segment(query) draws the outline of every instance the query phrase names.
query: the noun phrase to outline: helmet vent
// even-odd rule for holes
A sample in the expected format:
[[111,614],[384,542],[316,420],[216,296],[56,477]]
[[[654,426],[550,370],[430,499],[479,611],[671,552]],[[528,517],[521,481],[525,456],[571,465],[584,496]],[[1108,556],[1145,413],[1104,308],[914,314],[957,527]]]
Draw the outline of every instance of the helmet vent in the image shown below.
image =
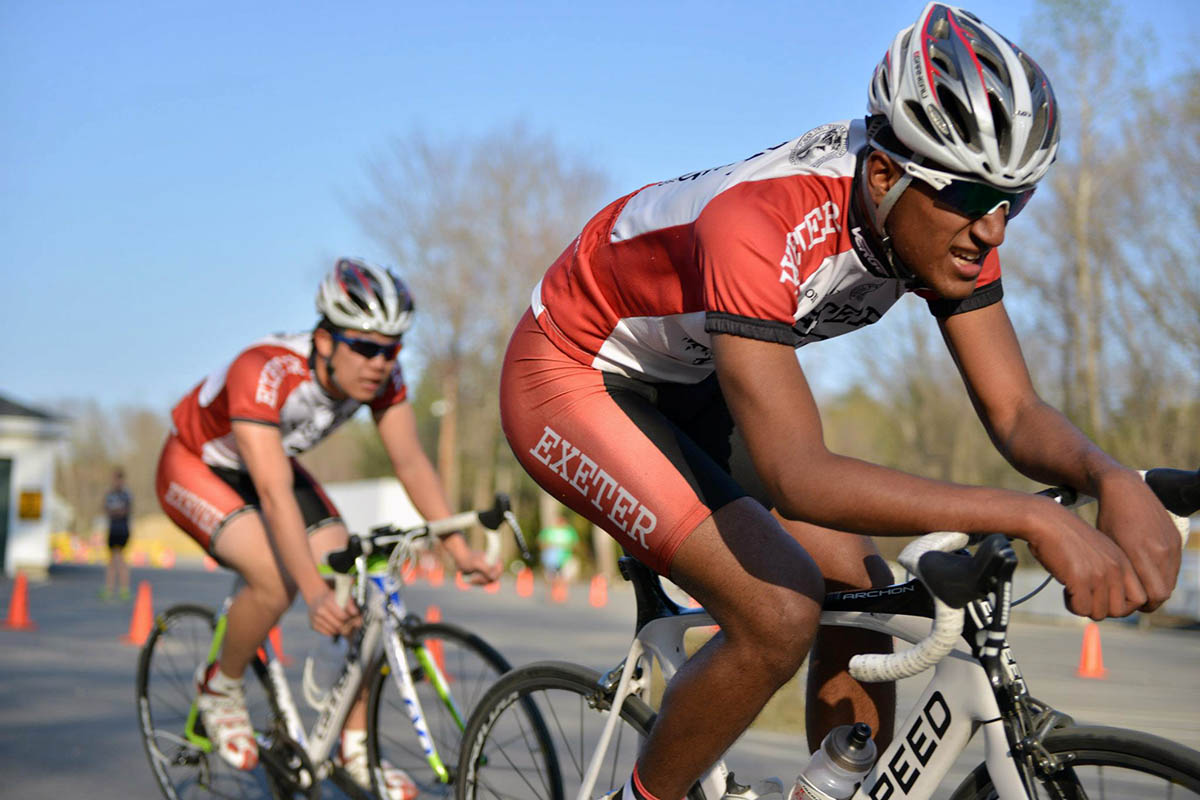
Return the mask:
[[1008,86],[1011,81],[1009,73],[1007,68],[1003,61],[996,58],[997,54],[988,49],[976,48],[975,52],[977,58],[985,70],[993,74],[999,81],[1001,86]]
[[928,35],[941,40],[948,40],[950,37],[951,28],[947,19],[944,16],[932,21],[927,27],[926,32]]
[[1050,145],[1046,140],[1048,134],[1047,127],[1048,114],[1046,104],[1041,104],[1036,109],[1029,136],[1017,167],[1022,167],[1037,155],[1038,151]]
[[947,119],[953,128],[957,138],[977,153],[980,148],[974,125],[974,120],[956,95],[947,88],[938,87],[938,98]]
[[1002,163],[1007,163],[1010,159],[1012,144],[1012,131],[1011,122],[1002,102],[995,94],[989,93],[988,97],[997,144]]
[[907,100],[904,105],[905,110],[912,121],[923,129],[927,135],[939,140],[943,139],[919,104],[911,100]]
[[938,48],[930,47],[930,59],[932,63],[939,71],[948,76],[955,81],[959,80],[959,73],[957,68],[952,59],[948,57]]

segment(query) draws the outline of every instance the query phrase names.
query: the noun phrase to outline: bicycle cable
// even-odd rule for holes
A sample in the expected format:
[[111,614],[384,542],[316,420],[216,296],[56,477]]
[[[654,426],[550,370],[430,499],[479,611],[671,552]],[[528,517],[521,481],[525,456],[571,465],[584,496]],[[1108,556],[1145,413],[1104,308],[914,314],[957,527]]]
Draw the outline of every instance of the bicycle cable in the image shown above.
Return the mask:
[[1044,589],[1051,580],[1053,576],[1047,575],[1043,582],[1034,589],[1019,599],[1012,602],[1010,606],[1014,607],[1025,602]]

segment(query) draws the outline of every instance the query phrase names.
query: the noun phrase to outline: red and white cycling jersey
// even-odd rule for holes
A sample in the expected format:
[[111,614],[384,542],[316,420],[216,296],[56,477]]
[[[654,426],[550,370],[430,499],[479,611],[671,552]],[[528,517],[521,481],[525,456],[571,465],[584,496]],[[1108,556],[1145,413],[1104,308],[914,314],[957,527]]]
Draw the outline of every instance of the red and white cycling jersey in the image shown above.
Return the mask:
[[[736,163],[653,184],[615,201],[594,217],[533,290],[532,308],[542,329],[562,351],[599,370],[651,381],[695,383],[712,373],[711,334],[729,333],[799,346],[846,333],[876,321],[910,288],[904,281],[886,276],[850,208],[857,156],[867,143],[864,120],[830,123]],[[942,317],[987,305],[1001,299],[999,259],[994,250],[987,255],[973,295],[957,304],[930,298],[932,311]]]
[[[310,359],[312,345],[310,333],[266,337],[242,352],[228,365],[208,376],[177,404],[172,413],[175,431],[181,442],[210,466],[241,470],[245,467],[232,433],[232,420],[245,420],[279,427],[285,452],[290,457],[309,450],[352,416],[363,405],[354,399],[337,400],[329,396],[317,382]],[[375,413],[404,401],[407,392],[401,368],[398,361],[370,406]]]

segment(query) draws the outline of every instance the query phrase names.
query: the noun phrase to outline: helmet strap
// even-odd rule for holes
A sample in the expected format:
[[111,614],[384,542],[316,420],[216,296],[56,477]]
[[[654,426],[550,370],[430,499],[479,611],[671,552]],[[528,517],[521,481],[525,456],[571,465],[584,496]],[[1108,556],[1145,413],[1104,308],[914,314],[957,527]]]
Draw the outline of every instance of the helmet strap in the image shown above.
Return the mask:
[[912,176],[905,172],[888,191],[874,210],[874,220],[877,230],[885,236],[885,226],[886,220],[895,204],[905,190],[912,183]]
[[335,376],[335,371],[332,361],[332,357],[340,343],[331,337],[332,346],[329,357],[321,356],[314,343],[312,351],[313,355],[321,360],[325,368],[325,376],[328,386],[321,385],[320,377],[318,373],[318,383],[324,391],[332,397],[335,393],[339,393],[345,397],[349,397],[349,393],[339,384]]
[[914,273],[897,255],[891,241],[891,237],[885,226],[886,220],[899,197],[911,182],[912,178],[906,173],[891,187],[877,206],[872,199],[866,176],[866,157],[870,152],[863,152],[860,156],[858,180],[857,204],[862,210],[857,214],[861,220],[863,210],[869,219],[869,234],[867,238],[872,241],[875,253],[886,261],[886,265],[878,263],[878,268],[885,276],[901,280],[910,286],[915,286],[917,282]]

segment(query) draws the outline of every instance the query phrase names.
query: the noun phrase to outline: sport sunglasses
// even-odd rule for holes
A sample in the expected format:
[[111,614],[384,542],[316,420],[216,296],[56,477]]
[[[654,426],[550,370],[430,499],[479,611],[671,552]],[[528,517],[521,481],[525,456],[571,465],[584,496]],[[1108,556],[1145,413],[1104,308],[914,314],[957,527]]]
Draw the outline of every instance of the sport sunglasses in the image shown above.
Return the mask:
[[933,189],[935,201],[971,219],[983,217],[997,210],[1002,205],[1007,205],[1006,220],[1012,220],[1028,203],[1035,191],[1035,186],[1019,192],[1005,191],[989,184],[967,179],[955,174],[932,168],[895,153],[874,143],[877,149],[881,150],[902,167],[906,174],[921,181]]
[[383,355],[385,359],[389,361],[395,359],[402,347],[402,341],[398,340],[391,342],[381,343],[370,340],[351,337],[335,332],[331,332],[332,338],[336,341],[346,344],[351,350],[369,360],[379,355]]
[[955,178],[941,188],[920,178],[935,189],[934,195],[935,201],[951,208],[957,212],[973,219],[985,216],[995,211],[1002,205],[1007,204],[1006,220],[1010,220],[1017,216],[1030,200],[1036,189],[1031,188],[1022,192],[1008,192],[986,184]]

